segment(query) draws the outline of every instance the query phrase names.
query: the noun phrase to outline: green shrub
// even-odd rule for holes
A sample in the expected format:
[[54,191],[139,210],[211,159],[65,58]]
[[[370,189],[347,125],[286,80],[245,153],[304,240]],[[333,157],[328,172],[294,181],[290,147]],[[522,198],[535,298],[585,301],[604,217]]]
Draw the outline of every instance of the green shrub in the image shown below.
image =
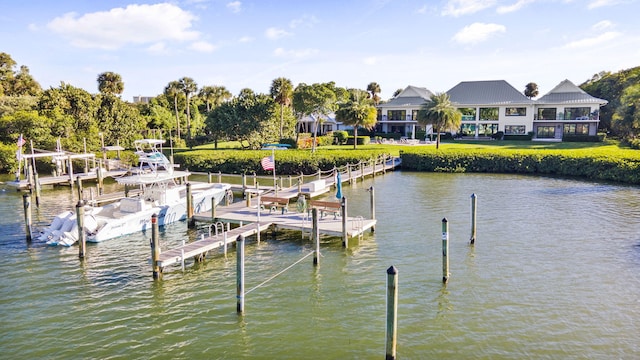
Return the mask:
[[[357,145],[366,145],[370,143],[370,137],[366,136],[358,136]],[[354,138],[355,137],[351,136],[347,139],[347,145],[353,145],[354,143]]]
[[347,139],[349,135],[347,131],[339,130],[338,131],[334,131],[333,135],[336,140],[336,143],[339,145],[345,144]]
[[570,135],[564,134],[562,140],[564,142],[599,142],[603,141],[600,136],[596,135]]
[[281,144],[286,144],[291,146],[291,148],[297,148],[297,145],[295,139],[289,138],[284,138],[279,140]]
[[332,135],[327,135],[323,136],[319,136],[318,139],[318,145],[321,146],[327,146],[332,145],[334,140],[334,136]]

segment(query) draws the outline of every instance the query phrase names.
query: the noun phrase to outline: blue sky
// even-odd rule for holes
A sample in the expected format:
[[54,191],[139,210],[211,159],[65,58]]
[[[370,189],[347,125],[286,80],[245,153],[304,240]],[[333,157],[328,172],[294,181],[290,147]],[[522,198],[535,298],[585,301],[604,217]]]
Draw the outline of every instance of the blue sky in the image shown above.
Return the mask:
[[538,83],[541,96],[566,78],[578,85],[600,71],[618,71],[640,65],[640,0],[450,0],[434,1],[400,0],[255,1],[245,0],[124,1],[118,0],[72,1],[24,0],[6,2],[0,15],[0,52],[8,52],[18,64],[28,66],[32,75],[45,88],[59,86],[61,81],[97,93],[97,74],[107,71],[119,72],[125,84],[123,98],[130,101],[134,95],[153,96],[161,93],[168,82],[185,76],[192,77],[199,85],[224,85],[235,95],[244,87],[266,94],[274,78],[285,76],[295,84],[334,81],[339,86],[361,88],[374,81],[381,85],[383,99],[388,99],[396,89],[411,85],[425,87],[434,92],[446,91],[461,81],[484,80],[505,80],[521,91],[529,81]]

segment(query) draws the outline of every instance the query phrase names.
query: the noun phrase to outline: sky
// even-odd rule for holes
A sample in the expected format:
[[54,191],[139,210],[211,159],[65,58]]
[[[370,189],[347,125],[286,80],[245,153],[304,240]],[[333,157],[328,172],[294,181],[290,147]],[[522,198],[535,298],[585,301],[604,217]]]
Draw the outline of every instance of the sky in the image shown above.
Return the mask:
[[578,86],[602,71],[615,72],[640,65],[640,0],[338,0],[313,1],[295,0],[183,0],[172,1],[119,0],[0,0],[0,52],[8,53],[18,65],[26,65],[43,88],[57,87],[63,82],[97,94],[97,76],[109,70],[121,74],[124,84],[123,100],[132,101],[133,96],[154,96],[162,93],[167,83],[185,77],[192,77],[199,87],[210,85],[224,86],[236,96],[245,87],[259,93],[268,93],[273,80],[279,77],[289,78],[294,85],[333,81],[340,87],[365,89],[371,81],[380,84],[382,100],[389,99],[396,90],[412,85],[426,88],[435,93],[447,91],[462,81],[505,80],[521,92],[530,81],[538,84],[540,97],[567,78]]

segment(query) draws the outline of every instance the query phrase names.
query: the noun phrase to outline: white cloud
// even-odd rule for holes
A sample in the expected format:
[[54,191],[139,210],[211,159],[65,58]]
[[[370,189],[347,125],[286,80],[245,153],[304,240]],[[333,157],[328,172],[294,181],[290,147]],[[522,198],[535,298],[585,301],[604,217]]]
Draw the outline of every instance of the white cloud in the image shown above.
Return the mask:
[[75,13],[68,13],[51,21],[47,25],[50,30],[69,38],[74,46],[86,48],[116,49],[128,44],[139,44],[156,43],[160,41],[188,41],[195,40],[201,35],[196,31],[191,30],[192,22],[197,18],[192,14],[174,5],[166,3],[151,5],[129,5],[125,8],[114,8],[108,11],[89,13],[80,16]]
[[305,25],[308,27],[312,27],[319,22],[317,18],[314,16],[305,15],[297,19],[292,20],[289,25],[289,27],[293,29],[301,25]]
[[499,6],[496,10],[496,12],[500,14],[504,14],[514,12],[519,10],[526,5],[535,1],[536,0],[518,0],[517,2],[511,5],[505,6]]
[[198,41],[193,43],[188,47],[192,50],[194,50],[200,52],[210,53],[216,50],[216,46],[208,42],[204,41]]
[[242,3],[239,1],[234,1],[226,4],[226,6],[231,12],[235,13],[239,13],[242,9]]
[[265,32],[265,36],[269,39],[274,40],[287,36],[291,35],[292,34],[283,29],[279,28],[271,27],[272,28],[268,28]]
[[154,54],[164,54],[168,53],[168,49],[166,47],[165,43],[161,42],[157,42],[159,43],[152,44],[151,46],[147,47],[147,51]]
[[244,36],[242,37],[238,40],[241,43],[246,43],[251,42],[255,39],[249,36]]
[[592,0],[588,5],[588,9],[594,9],[607,6],[612,6],[617,4],[621,2],[618,0]]
[[453,40],[459,43],[465,44],[476,43],[481,42],[486,40],[490,37],[498,33],[502,33],[506,32],[506,27],[502,25],[490,23],[489,24],[483,23],[474,23],[467,26],[462,29],[454,35]]
[[375,65],[378,61],[378,59],[374,56],[370,56],[372,57],[368,57],[364,59],[363,58],[363,63],[367,65]]
[[593,25],[592,28],[593,30],[600,31],[615,27],[614,26],[614,25],[611,21],[605,20],[603,20]]
[[297,58],[307,58],[315,55],[319,53],[319,49],[308,49],[290,50],[286,50],[282,48],[278,48],[273,51],[274,56],[278,57]]
[[598,36],[583,39],[571,42],[566,44],[564,48],[576,49],[579,48],[589,48],[594,47],[601,44],[619,37],[622,33],[611,31],[610,32],[606,32]]
[[497,0],[449,0],[442,11],[442,15],[446,16],[448,15],[456,17],[463,15],[471,14],[493,6],[494,6]]

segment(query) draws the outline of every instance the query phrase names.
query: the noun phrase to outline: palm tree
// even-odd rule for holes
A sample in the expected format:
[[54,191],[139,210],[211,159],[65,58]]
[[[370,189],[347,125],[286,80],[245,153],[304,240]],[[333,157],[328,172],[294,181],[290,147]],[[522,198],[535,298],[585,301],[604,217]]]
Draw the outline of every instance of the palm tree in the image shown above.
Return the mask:
[[417,121],[422,125],[432,125],[434,130],[437,134],[436,150],[439,148],[440,140],[440,131],[454,130],[459,128],[462,120],[462,114],[451,102],[448,94],[444,93],[438,93],[431,97],[431,100],[425,103],[418,112]]
[[118,95],[122,93],[124,89],[124,84],[120,75],[116,73],[112,72],[106,72],[99,74],[97,79],[98,85],[98,89],[100,93],[110,95]]
[[293,94],[293,86],[291,80],[281,77],[273,80],[270,90],[270,93],[275,102],[280,105],[280,139],[284,138],[283,137],[284,111],[284,107],[291,105],[292,98]]
[[379,84],[375,82],[371,82],[367,87],[367,91],[371,94],[371,98],[376,106],[377,105],[379,104],[380,98],[377,94],[381,93],[381,88]]
[[173,98],[174,102],[174,109],[176,118],[177,130],[177,137],[179,140],[181,135],[180,128],[180,121],[178,111],[178,97],[181,93],[181,89],[179,81],[172,81],[164,88],[164,94],[169,98]]
[[233,95],[223,86],[205,86],[199,91],[199,96],[206,101],[207,108],[207,112],[210,112],[214,108],[221,105],[222,103],[231,99]]
[[373,128],[377,121],[377,109],[372,105],[372,101],[368,97],[367,92],[359,89],[349,89],[350,96],[348,101],[340,104],[336,112],[336,120],[345,123],[343,124],[353,126],[354,132],[354,149],[357,149],[357,141],[358,137],[357,132],[359,126],[369,129]]
[[184,77],[179,80],[180,88],[185,95],[186,99],[186,104],[187,126],[187,139],[191,141],[191,129],[190,106],[190,94],[197,92],[197,85],[195,81],[191,78],[187,77]]
[[527,84],[524,91],[524,95],[530,99],[537,96],[539,94],[538,90],[538,86],[536,83],[532,82],[531,82]]

